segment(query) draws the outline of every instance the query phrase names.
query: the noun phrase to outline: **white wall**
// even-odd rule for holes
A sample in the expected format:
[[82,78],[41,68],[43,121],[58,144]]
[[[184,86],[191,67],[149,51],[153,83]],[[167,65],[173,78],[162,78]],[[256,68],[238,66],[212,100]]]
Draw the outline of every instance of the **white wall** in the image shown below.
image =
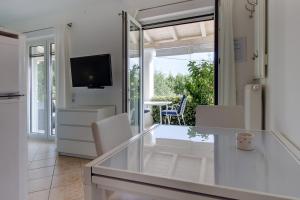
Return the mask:
[[38,17],[29,21],[19,21],[13,24],[9,24],[8,26],[15,30],[21,31],[25,31],[54,26],[58,24],[72,22],[73,24],[71,35],[71,57],[83,56],[88,55],[110,53],[112,56],[113,78],[113,87],[108,87],[102,90],[73,89],[76,105],[117,105],[117,111],[121,113],[122,97],[122,67],[121,59],[122,57],[122,17],[118,15],[124,7],[121,0],[116,0],[112,1],[108,0],[102,0],[101,2],[92,5],[88,5],[75,9],[71,9],[63,13],[52,15]]
[[267,91],[267,126],[268,128],[282,133],[289,137],[289,139],[300,147],[300,130],[299,126],[300,122],[299,120],[300,106],[300,80],[299,53],[300,41],[299,37],[300,33],[300,27],[298,26],[300,19],[299,11],[300,7],[300,1],[290,0],[270,0],[269,3],[269,74],[266,87]]
[[249,12],[245,8],[245,1],[238,0],[234,0],[234,6],[233,10],[234,10],[233,16],[234,32],[234,38],[246,38],[246,60],[241,62],[236,63],[236,71],[237,77],[236,75],[237,81],[236,80],[237,88],[237,104],[244,105],[244,87],[249,83],[251,83],[254,77],[254,61],[251,59],[253,55],[254,51],[254,19],[249,18]]
[[[20,21],[7,25],[11,28],[20,31],[25,31],[48,27],[61,23],[73,23],[71,34],[71,41],[72,45],[71,52],[71,57],[90,55],[97,54],[111,53],[112,57],[113,75],[113,87],[107,87],[103,90],[73,89],[73,98],[75,101],[75,105],[117,105],[117,112],[121,112],[122,108],[122,30],[122,18],[117,14],[124,10],[130,10],[132,15],[136,9],[146,8],[172,2],[171,0],[166,0],[162,1],[156,0],[151,1],[121,0],[103,0],[91,5],[84,5],[79,8],[71,8],[63,13],[57,13],[50,15],[40,16],[28,21]],[[244,85],[252,80],[253,70],[252,63],[250,59],[252,53],[253,35],[253,20],[248,19],[248,14],[245,10],[243,1],[235,0],[235,11],[234,15],[235,19],[235,37],[247,37],[248,41],[248,59],[245,63],[237,64],[238,92],[238,103],[243,105],[243,91]],[[207,0],[202,1],[207,2]]]

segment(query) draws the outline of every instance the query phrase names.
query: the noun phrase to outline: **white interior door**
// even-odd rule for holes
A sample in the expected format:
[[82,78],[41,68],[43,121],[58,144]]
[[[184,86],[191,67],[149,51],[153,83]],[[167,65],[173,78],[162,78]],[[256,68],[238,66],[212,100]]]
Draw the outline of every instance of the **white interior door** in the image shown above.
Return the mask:
[[140,133],[142,131],[143,123],[143,94],[142,90],[143,86],[143,33],[141,25],[132,17],[125,12],[123,12],[123,61],[124,65],[123,78],[123,112],[128,112],[129,118],[132,128],[133,133],[136,134]]

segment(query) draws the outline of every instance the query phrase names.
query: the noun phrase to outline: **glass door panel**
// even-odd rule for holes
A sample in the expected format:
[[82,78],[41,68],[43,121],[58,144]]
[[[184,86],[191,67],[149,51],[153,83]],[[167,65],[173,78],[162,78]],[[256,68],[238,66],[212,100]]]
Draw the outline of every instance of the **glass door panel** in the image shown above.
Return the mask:
[[53,42],[50,46],[50,75],[49,79],[50,83],[50,121],[50,134],[51,136],[55,136],[56,134],[55,124],[56,118],[56,81],[55,76],[56,72],[55,59],[55,45]]
[[141,122],[140,120],[141,116],[141,65],[140,67],[141,60],[140,37],[140,29],[136,24],[131,21],[130,22],[130,35],[129,40],[130,38],[129,47],[129,60],[128,79],[129,77],[128,84],[129,82],[128,89],[128,105],[130,117],[130,120],[132,127],[134,133],[139,133]]
[[142,110],[142,73],[143,53],[142,55],[143,50],[142,29],[139,23],[134,19],[128,15],[124,11],[123,16],[125,20],[124,24],[126,28],[125,33],[124,39],[126,43],[124,51],[126,52],[124,61],[125,65],[125,85],[124,89],[126,90],[125,98],[122,100],[127,102],[125,106],[126,108],[124,111],[128,113],[133,133],[136,134],[140,133],[142,130],[142,119],[143,115]]
[[47,139],[54,139],[55,133],[55,123],[56,98],[55,75],[55,44],[50,40],[46,40],[44,41],[38,41],[31,44],[29,49],[30,57],[30,74],[31,78],[30,111],[30,135],[36,137],[41,137]]
[[47,95],[47,71],[45,59],[45,46],[36,46],[30,48],[31,58],[31,132],[34,134],[45,134],[47,127],[46,123],[47,109],[47,105],[46,101]]

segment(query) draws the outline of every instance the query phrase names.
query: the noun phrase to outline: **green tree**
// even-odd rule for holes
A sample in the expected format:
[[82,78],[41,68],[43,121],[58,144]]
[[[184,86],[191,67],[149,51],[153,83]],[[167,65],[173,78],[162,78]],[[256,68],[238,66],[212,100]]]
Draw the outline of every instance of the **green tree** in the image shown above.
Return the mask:
[[172,88],[175,94],[178,95],[184,95],[182,94],[188,95],[188,91],[186,90],[186,86],[185,86],[189,79],[189,77],[190,76],[186,75],[179,74],[174,77],[171,78],[173,78],[172,83]]
[[[196,61],[191,61],[188,65],[189,74],[185,75],[179,74],[175,76],[171,74],[167,76],[162,73],[158,72],[155,73],[154,83],[155,89],[155,97],[152,99],[155,101],[172,101],[173,104],[178,104],[180,99],[180,95],[184,94],[188,96],[188,100],[184,116],[185,116],[186,124],[191,126],[195,125],[195,110],[198,105],[214,105],[214,66],[212,62],[208,61],[202,61],[199,65]],[[153,110],[153,118],[155,122],[158,122],[160,117],[158,108],[154,107]],[[192,137],[198,136],[193,132],[189,132],[189,136]],[[173,118],[172,123],[177,124],[177,119]]]
[[175,95],[172,89],[171,84],[172,84],[164,74],[160,72],[155,72],[154,77],[154,90],[155,96],[173,96]]
[[140,78],[140,66],[136,64],[130,68],[130,99],[135,100],[139,99],[140,97],[140,82],[139,84]]
[[213,105],[214,103],[214,64],[208,61],[203,61],[199,64],[198,64],[194,61],[190,61],[188,65],[188,69],[190,74],[190,77],[185,85],[186,89],[190,95],[193,99],[193,102],[197,105]]
[[45,101],[46,87],[46,73],[45,64],[42,60],[41,62],[37,63],[37,83],[38,100],[39,102],[43,102]]

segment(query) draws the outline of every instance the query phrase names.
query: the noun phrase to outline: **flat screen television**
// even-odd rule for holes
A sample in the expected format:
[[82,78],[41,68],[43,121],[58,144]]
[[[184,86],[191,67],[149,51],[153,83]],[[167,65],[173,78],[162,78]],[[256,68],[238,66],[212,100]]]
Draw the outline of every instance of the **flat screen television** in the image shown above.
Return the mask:
[[83,57],[71,58],[71,65],[72,83],[73,87],[78,87],[99,88],[103,88],[106,86],[112,86],[112,77],[111,62],[111,58],[110,54],[105,54],[103,55],[99,55],[89,56]]

